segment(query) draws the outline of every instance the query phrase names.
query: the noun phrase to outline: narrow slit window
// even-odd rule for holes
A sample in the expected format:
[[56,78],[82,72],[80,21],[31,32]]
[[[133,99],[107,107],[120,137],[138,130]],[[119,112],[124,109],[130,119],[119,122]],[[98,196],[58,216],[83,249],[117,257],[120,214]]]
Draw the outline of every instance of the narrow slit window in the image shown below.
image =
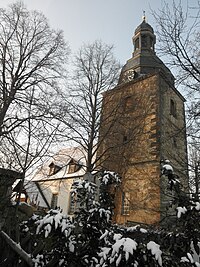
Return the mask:
[[129,96],[124,99],[123,107],[124,105],[124,110],[125,112],[132,111],[133,107],[133,100],[131,96]]
[[129,215],[130,213],[130,193],[128,192],[123,192],[122,195],[122,215]]
[[146,48],[147,46],[147,36],[146,35],[142,35],[141,40],[141,42],[142,48]]
[[51,208],[54,209],[57,207],[58,197],[58,193],[53,193],[52,195],[51,204]]
[[124,135],[123,138],[123,142],[124,144],[128,142],[128,138],[127,135]]
[[138,37],[135,41],[135,50],[138,50],[139,48],[139,39]]
[[170,102],[170,114],[174,117],[176,118],[177,115],[176,110],[176,105],[175,101],[171,99]]
[[74,214],[74,213],[76,209],[76,196],[72,194],[74,193],[70,192],[69,207],[69,214]]

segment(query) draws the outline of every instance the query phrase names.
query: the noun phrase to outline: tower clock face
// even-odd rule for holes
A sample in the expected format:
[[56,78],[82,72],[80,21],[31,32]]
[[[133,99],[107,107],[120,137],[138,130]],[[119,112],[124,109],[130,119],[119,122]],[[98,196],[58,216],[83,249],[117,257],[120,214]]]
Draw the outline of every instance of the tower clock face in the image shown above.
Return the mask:
[[129,70],[125,72],[123,76],[123,82],[127,82],[133,80],[135,78],[135,74],[134,70]]

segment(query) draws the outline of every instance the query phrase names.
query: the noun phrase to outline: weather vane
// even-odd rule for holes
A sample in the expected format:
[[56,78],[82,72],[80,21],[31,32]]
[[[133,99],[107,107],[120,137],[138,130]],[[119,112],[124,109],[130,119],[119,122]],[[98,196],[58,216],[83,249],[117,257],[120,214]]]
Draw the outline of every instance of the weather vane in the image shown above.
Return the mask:
[[144,9],[143,12],[143,17],[142,18],[144,22],[146,21],[146,17]]

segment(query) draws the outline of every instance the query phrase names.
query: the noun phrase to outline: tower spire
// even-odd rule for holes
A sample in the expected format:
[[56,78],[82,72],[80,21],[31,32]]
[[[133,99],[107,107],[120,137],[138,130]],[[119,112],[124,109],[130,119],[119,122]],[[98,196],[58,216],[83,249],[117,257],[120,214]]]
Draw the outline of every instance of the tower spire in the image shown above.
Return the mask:
[[145,22],[146,22],[146,15],[144,10],[143,11],[142,21]]

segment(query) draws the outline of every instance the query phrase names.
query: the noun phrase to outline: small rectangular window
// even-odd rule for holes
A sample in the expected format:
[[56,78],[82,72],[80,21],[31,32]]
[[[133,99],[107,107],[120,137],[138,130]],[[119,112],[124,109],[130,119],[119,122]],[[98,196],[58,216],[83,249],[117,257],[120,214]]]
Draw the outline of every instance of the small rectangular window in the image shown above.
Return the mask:
[[52,195],[51,204],[51,208],[54,209],[57,207],[58,197],[58,193],[53,193]]
[[76,209],[76,203],[77,205],[76,200],[76,196],[73,196],[71,192],[70,192],[69,207],[69,214],[74,214],[74,213]]
[[139,49],[139,39],[138,37],[135,41],[135,50]]
[[132,101],[131,97],[126,97],[124,103],[125,110],[129,110],[132,106]]
[[173,139],[173,147],[177,148],[177,142],[176,137],[173,137],[172,141]]
[[72,159],[68,166],[68,172],[69,174],[72,173],[79,171],[81,167],[81,165],[77,162],[73,160]]
[[128,142],[128,138],[125,134],[125,136],[123,136],[123,144],[129,143]]
[[128,192],[123,192],[122,195],[122,215],[129,215],[130,213],[130,193]]
[[174,117],[176,118],[177,114],[176,113],[176,105],[175,101],[171,99],[170,102],[170,114]]
[[142,48],[147,47],[147,36],[146,35],[142,35],[141,38],[141,44]]

